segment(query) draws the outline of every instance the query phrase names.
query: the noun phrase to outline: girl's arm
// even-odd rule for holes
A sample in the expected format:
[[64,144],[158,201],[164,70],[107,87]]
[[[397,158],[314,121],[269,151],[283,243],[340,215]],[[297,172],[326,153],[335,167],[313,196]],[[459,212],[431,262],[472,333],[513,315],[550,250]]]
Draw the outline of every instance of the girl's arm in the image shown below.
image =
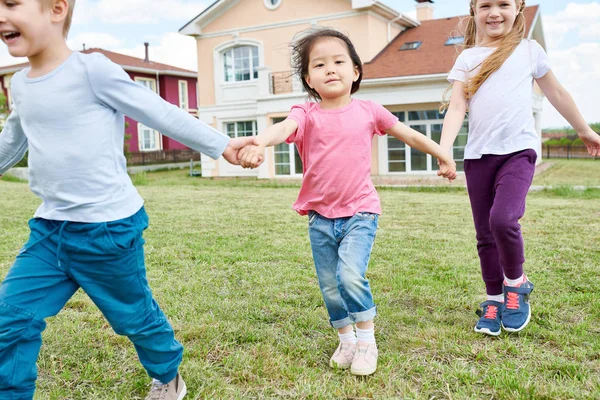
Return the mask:
[[464,94],[464,86],[463,82],[455,80],[452,86],[452,92],[449,106],[444,119],[440,143],[441,148],[453,159],[452,148],[455,140],[463,124],[467,108],[467,101]]
[[569,123],[576,131],[585,144],[590,155],[595,156],[600,155],[600,136],[594,132],[584,120],[571,96],[558,81],[552,71],[548,71],[544,76],[536,80],[536,81],[550,102]]
[[441,160],[439,173],[437,174],[452,181],[456,176],[456,165],[448,153],[443,150],[442,147],[435,142],[424,135],[400,122],[398,122],[391,128],[386,131],[386,133],[402,141],[411,147],[431,155]]
[[284,121],[274,124],[262,133],[257,136],[254,141],[255,146],[247,146],[240,150],[239,156],[241,166],[245,168],[255,168],[259,166],[264,159],[264,152],[266,147],[270,146],[274,146],[283,142],[298,129],[298,123],[292,119],[285,119]]

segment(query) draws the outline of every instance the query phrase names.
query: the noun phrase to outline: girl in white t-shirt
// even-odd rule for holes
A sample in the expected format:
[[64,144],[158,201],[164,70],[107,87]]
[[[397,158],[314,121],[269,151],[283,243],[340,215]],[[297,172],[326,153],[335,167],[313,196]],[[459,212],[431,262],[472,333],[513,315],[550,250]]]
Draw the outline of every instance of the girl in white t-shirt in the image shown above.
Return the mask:
[[540,140],[532,113],[533,81],[535,80],[551,103],[574,128],[592,155],[600,154],[600,137],[586,124],[568,92],[559,84],[551,70],[544,50],[537,42],[525,39],[524,0],[470,0],[470,16],[464,37],[465,50],[461,53],[449,75],[452,90],[440,144],[449,154],[469,108],[469,134],[464,156],[464,168],[475,227],[483,280],[486,286],[487,300],[481,304],[480,317],[474,331],[494,336],[499,335],[502,328],[509,332],[520,331],[528,324],[531,314],[528,298],[534,286],[523,273],[524,249],[519,220],[524,215],[526,195],[533,179]]

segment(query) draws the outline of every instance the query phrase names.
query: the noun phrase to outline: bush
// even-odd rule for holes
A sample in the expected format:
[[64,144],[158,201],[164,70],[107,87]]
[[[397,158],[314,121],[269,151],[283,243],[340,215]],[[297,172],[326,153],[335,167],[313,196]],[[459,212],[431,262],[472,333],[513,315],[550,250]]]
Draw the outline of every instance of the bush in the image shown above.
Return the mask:
[[27,167],[28,165],[28,152],[26,152],[26,153],[22,160],[17,163],[14,167]]

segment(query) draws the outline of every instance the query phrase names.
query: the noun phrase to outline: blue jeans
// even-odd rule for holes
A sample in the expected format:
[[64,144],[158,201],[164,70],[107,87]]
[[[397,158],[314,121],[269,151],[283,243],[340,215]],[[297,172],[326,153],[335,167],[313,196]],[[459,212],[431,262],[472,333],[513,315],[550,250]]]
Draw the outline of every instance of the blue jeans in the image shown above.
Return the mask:
[[152,296],[146,277],[142,232],[148,227],[148,218],[143,208],[132,216],[121,220],[104,223],[82,223],[46,220],[38,218],[29,221],[31,231],[29,239],[19,254],[0,287],[0,399],[33,399],[37,375],[36,362],[41,344],[41,334],[45,327],[45,318],[56,315],[77,290],[81,287],[99,308],[117,334],[127,336],[133,343],[141,362],[151,377],[167,382],[175,377],[182,358],[183,348],[175,339],[173,330]]
[[330,319],[331,325],[337,329],[342,328],[354,322],[370,321],[375,317],[376,313],[369,282],[365,277],[378,225],[378,214],[360,212],[351,217],[328,219],[311,210],[309,214],[309,233],[314,261],[320,287]]

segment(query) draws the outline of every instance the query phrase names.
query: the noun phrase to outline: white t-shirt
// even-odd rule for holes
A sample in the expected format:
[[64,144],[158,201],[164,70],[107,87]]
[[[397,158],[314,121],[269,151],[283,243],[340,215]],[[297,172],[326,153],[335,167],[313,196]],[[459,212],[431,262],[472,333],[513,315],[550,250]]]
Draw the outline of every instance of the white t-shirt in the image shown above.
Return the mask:
[[[544,50],[536,41],[524,39],[498,70],[488,77],[468,103],[469,109],[469,127],[468,142],[465,148],[464,159],[478,159],[485,154],[503,155],[526,149],[533,149],[538,151],[540,138],[535,129],[535,121],[532,113],[533,101],[533,80],[543,77],[550,69],[548,58]],[[459,56],[447,79],[452,83],[456,80],[465,83],[479,71],[480,65],[496,49],[488,47],[474,47],[463,51]]]

